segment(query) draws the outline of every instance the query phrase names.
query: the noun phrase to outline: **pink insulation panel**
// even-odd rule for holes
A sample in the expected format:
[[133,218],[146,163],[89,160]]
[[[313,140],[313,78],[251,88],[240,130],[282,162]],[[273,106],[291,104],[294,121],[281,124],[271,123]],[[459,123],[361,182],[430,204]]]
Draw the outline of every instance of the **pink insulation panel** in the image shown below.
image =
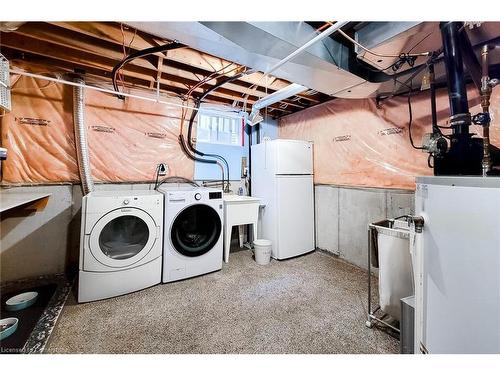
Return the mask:
[[[433,170],[427,166],[428,153],[413,149],[409,141],[408,128],[408,103],[406,97],[400,96],[383,102],[381,106],[377,108],[375,99],[336,99],[303,111],[281,118],[279,122],[279,138],[308,140],[314,142],[314,183],[367,187],[415,189],[415,176],[432,175]],[[412,135],[416,146],[421,145],[422,135],[431,132],[431,121],[429,93],[425,92],[411,97],[413,116]],[[500,147],[500,88],[496,87],[492,95],[491,106],[492,123],[490,133],[491,143]],[[446,89],[438,91],[437,98],[438,121],[440,125],[445,125],[449,115],[449,103]],[[481,111],[479,95],[473,87],[469,87],[468,93],[470,112],[474,114]],[[482,130],[477,126],[472,126],[470,131],[481,135]]]
[[[181,109],[157,103],[130,98],[121,100],[111,95],[91,90],[86,90],[86,110],[85,114],[92,172],[94,179],[101,182],[134,182],[154,180],[156,165],[161,162],[167,162],[170,171],[169,175],[193,178],[194,162],[183,154],[177,139],[179,131]],[[70,182],[79,182],[74,139],[72,108],[72,87],[29,78],[23,76],[14,84],[12,98],[12,111],[3,117],[1,131],[2,143],[8,150],[8,159],[2,164],[2,184],[36,184]]]

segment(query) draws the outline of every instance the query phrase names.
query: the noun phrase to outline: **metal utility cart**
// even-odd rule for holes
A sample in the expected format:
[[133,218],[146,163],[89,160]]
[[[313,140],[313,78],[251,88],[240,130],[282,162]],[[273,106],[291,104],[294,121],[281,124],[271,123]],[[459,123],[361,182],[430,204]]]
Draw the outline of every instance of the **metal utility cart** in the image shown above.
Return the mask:
[[[411,217],[406,215],[393,219],[380,221],[368,225],[368,314],[366,324],[371,329],[376,321],[386,327],[390,328],[399,334],[401,330],[394,325],[384,320],[384,318],[390,316],[400,321],[400,298],[406,297],[413,294],[413,279],[409,246],[409,225],[411,221]],[[380,303],[375,306],[372,303],[372,268],[374,259],[376,267],[380,269],[379,282],[379,288],[381,299],[384,298],[384,309],[381,308]],[[378,235],[385,236],[384,240],[389,240],[388,248],[384,249],[382,261],[379,265],[380,256],[380,252],[378,248]],[[386,262],[390,259],[390,263]]]

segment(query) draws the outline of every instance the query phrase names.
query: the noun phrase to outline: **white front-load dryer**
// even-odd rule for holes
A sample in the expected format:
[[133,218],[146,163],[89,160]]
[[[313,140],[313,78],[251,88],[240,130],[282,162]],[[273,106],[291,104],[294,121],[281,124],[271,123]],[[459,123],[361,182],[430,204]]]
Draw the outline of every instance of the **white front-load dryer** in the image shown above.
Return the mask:
[[143,289],[161,282],[162,252],[163,222],[163,195],[155,191],[127,190],[129,191],[91,192],[82,199],[82,215],[80,249],[78,295],[78,302],[85,302],[112,297]]
[[188,278],[216,271],[222,269],[223,245],[222,229],[223,225],[223,208],[222,191],[217,189],[185,186],[176,185],[170,186],[161,186],[158,190],[165,195],[163,271],[162,280],[165,283]]

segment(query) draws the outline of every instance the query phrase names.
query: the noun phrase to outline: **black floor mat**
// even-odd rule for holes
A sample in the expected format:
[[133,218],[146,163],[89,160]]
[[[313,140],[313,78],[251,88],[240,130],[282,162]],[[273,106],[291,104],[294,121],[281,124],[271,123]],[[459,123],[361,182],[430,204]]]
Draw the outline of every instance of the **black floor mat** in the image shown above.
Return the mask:
[[[9,292],[1,295],[1,311],[0,316],[2,319],[12,317],[19,318],[17,330],[8,337],[0,341],[0,353],[20,353],[36,325],[54,294],[58,285],[54,283],[37,287],[27,288]],[[17,311],[9,311],[5,310],[5,302],[10,298],[18,294],[31,291],[38,291],[38,297],[35,303],[31,306],[25,309]]]

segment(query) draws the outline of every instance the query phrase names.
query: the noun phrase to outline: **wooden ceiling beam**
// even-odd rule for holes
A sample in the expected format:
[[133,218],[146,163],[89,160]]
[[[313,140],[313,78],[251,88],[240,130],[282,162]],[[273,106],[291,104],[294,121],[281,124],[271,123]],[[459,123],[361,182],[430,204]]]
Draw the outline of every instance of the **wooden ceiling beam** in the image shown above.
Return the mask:
[[[22,26],[16,33],[17,34],[65,47],[75,49],[84,53],[91,53],[116,59],[117,63],[124,57],[122,50],[122,46],[104,41],[94,39],[85,35],[80,36],[72,31],[61,32],[61,29],[50,24],[33,22]],[[159,65],[163,71],[170,74],[176,74],[184,78],[192,79],[196,78],[197,74],[204,76],[209,76],[212,72],[172,60],[167,54],[166,65],[160,65],[153,63],[149,58],[149,64],[139,59],[134,60],[131,64],[139,65],[145,67],[153,66],[157,70]],[[252,85],[240,79],[232,83],[227,87],[237,92],[241,92],[243,97],[246,92],[250,93],[255,97],[262,97],[267,95],[265,87],[260,86],[255,89],[249,89]],[[288,100],[284,100],[290,105],[302,109],[308,106],[307,102],[302,105]],[[164,58],[161,54],[153,59]],[[269,94],[276,90],[268,90]],[[169,50],[169,55],[173,52]]]
[[[54,62],[54,59],[48,58],[41,56],[30,56],[30,62],[28,63],[23,60],[19,60],[19,62],[23,67],[39,67],[39,69],[45,68],[49,65],[58,68],[59,70],[71,73],[73,72],[73,65],[63,61],[58,61]],[[110,79],[103,79],[101,70],[94,68],[89,69],[85,75],[87,80],[94,81],[105,82],[111,86],[111,82]],[[128,88],[141,89],[147,89],[147,91],[151,92],[148,88],[149,81],[136,78],[129,78],[129,79],[126,85]],[[181,96],[186,94],[187,90],[182,88],[172,87],[161,83],[160,88],[160,93],[173,94],[177,96]],[[206,98],[211,102],[220,103],[222,104],[231,105],[232,100],[226,99],[211,95]],[[18,60],[14,57],[16,52],[9,49],[6,52],[6,56],[10,54],[11,61],[15,66],[18,62]]]
[[[23,51],[60,59],[75,63],[77,62],[88,67],[96,67],[105,71],[105,76],[110,77],[111,71],[115,63],[114,59],[104,56],[85,52],[65,46],[59,45],[53,45],[49,42],[20,34],[10,33],[4,36],[2,40],[3,45]],[[178,71],[162,65],[161,70],[162,74],[158,75],[158,71],[145,66],[149,63],[136,59],[138,60],[125,66],[120,72],[124,75],[142,79],[149,79],[150,83],[150,88],[156,82],[156,78],[160,77],[160,82],[173,86],[185,88],[186,86],[191,87],[199,82],[186,77],[185,72]],[[215,95],[238,101],[241,101],[242,97],[238,87],[231,83],[229,83],[222,88],[218,89]],[[215,84],[215,79],[204,84],[193,92],[200,94]],[[252,104],[259,98],[251,95],[247,103]],[[294,103],[288,105],[302,109],[303,107]]]
[[[43,65],[63,70],[63,71],[72,72],[76,69],[82,70],[91,75],[102,78],[109,82],[111,79],[108,68],[97,65],[91,65],[81,59],[77,61],[69,61],[66,59],[59,59],[53,56],[45,56],[32,51],[21,51],[4,45],[2,51],[10,58],[16,59],[22,55],[24,61],[37,63]],[[150,91],[151,77],[147,74],[133,74],[129,71],[125,71],[126,78],[125,83],[126,86],[137,85]],[[183,95],[187,94],[188,90],[183,84],[162,79],[160,82],[160,90],[178,95]],[[207,97],[209,100],[231,105],[234,100],[234,96],[224,94],[217,91]],[[291,110],[282,109],[276,104],[277,109],[284,113],[291,113]],[[195,92],[201,95],[205,91],[199,87]]]
[[[53,22],[51,24],[89,36],[96,37],[102,40],[123,46],[123,38],[119,24],[113,23],[77,22]],[[220,69],[232,62],[220,58],[196,51],[190,48],[172,50],[168,52],[168,60],[183,64],[209,72]],[[131,50],[139,50],[151,47],[151,38],[145,37],[145,33],[138,31],[132,42],[133,33],[131,29],[125,31],[125,43],[129,42]],[[250,85],[259,84],[259,90],[265,89],[266,80],[262,78],[263,74],[259,72],[241,78],[240,81],[246,82]],[[274,79],[273,82],[269,83],[268,88],[276,91],[289,85],[289,82],[279,79]],[[319,103],[322,101],[313,95],[298,94],[298,96],[313,103]]]
[[[84,38],[78,38],[74,35],[65,36],[51,30],[52,26],[48,25],[44,28],[36,24],[24,26],[12,35],[20,35],[19,44],[29,44],[31,40],[36,40],[41,41],[43,46],[52,44],[69,49],[76,54],[89,55],[87,59],[98,61],[106,57],[115,60],[117,64],[123,57],[123,53],[116,48],[105,47],[98,44],[92,44]],[[151,64],[141,59],[136,59],[128,64],[124,69],[131,69],[130,66],[135,65],[149,69],[152,65],[155,70],[161,69],[161,71],[169,75],[169,79],[176,81],[175,75],[190,81],[188,83],[182,82],[183,84],[192,85],[196,84],[197,77],[195,73],[179,69],[172,68],[170,64]],[[224,87],[241,95],[235,96],[235,100],[243,100],[245,90],[251,93],[249,102],[256,100],[265,95],[265,91],[258,95],[253,92],[245,87],[232,82]],[[151,72],[151,82],[150,87],[153,87],[156,80],[161,74],[157,72]],[[304,109],[308,105],[301,105],[288,100],[283,101],[291,106],[301,109]],[[7,36],[6,44],[13,42],[11,37]],[[212,80],[207,82],[207,87],[216,83]],[[50,53],[51,48],[47,47],[44,53]],[[59,48],[52,48],[60,54]],[[155,58],[164,60],[161,55]],[[210,72],[202,71],[205,76]],[[73,52],[68,52],[72,56]]]

